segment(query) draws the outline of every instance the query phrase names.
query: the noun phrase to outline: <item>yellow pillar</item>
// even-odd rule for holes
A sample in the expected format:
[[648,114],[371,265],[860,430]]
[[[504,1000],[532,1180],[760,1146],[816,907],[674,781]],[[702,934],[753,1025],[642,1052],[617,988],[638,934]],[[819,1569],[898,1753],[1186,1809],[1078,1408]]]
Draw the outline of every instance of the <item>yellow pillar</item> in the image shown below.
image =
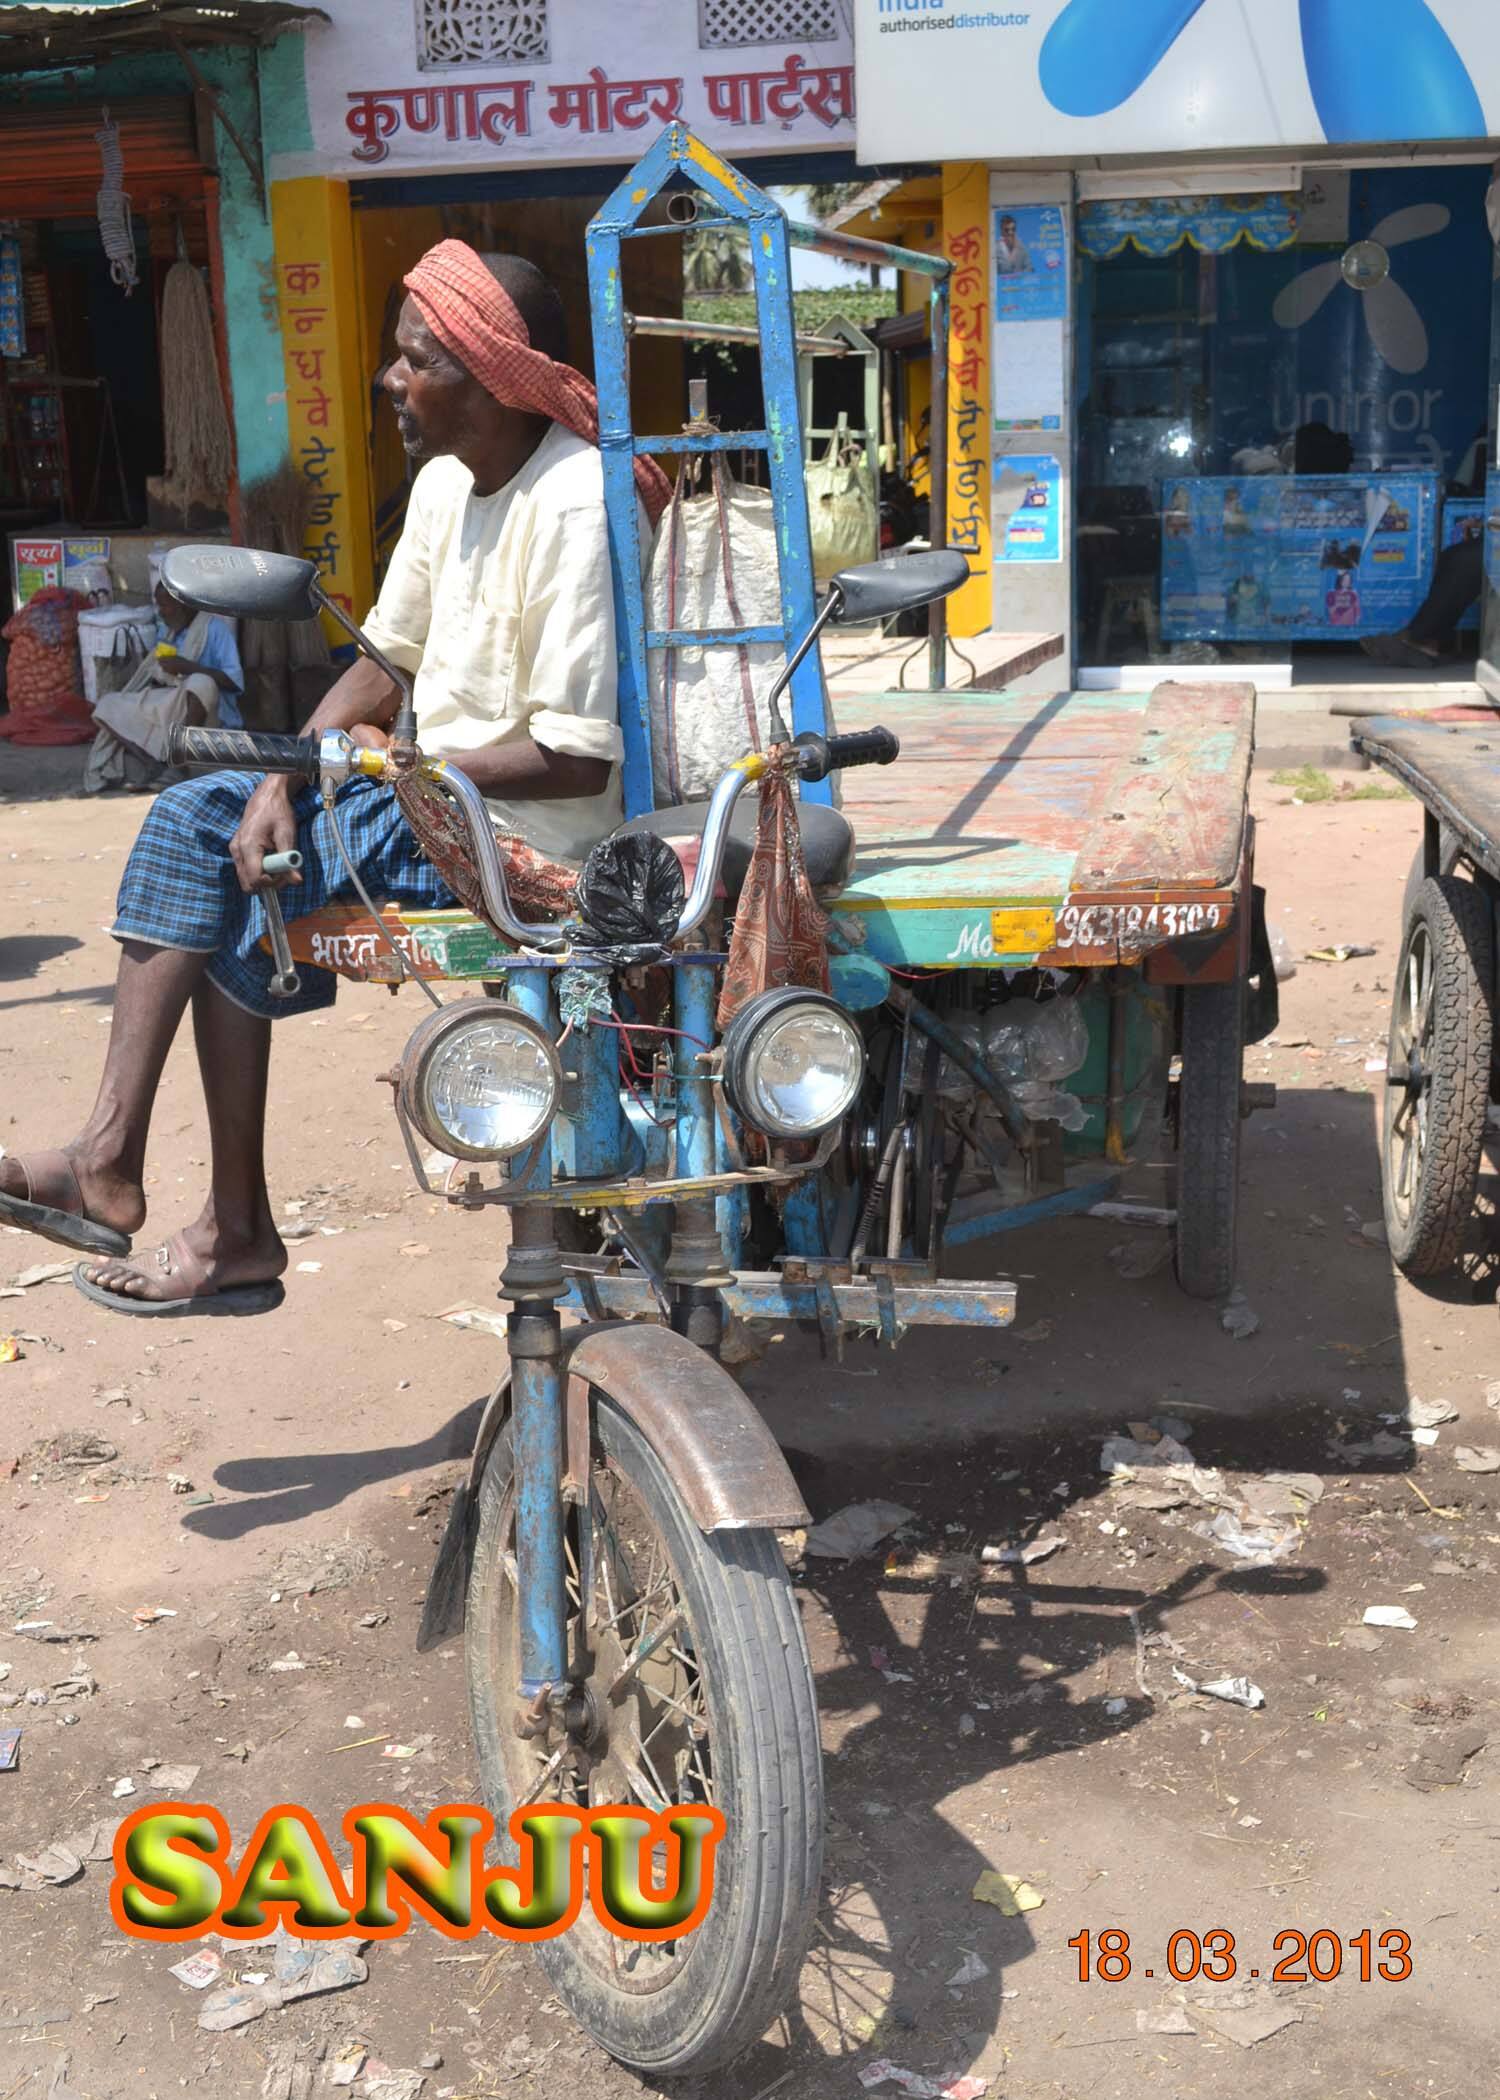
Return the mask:
[[986,632],[992,625],[991,467],[992,455],[990,380],[992,305],[989,289],[990,245],[988,236],[989,176],[985,165],[962,163],[942,167],[942,253],[953,265],[949,360],[947,544],[968,556],[972,578],[948,600],[949,631],[960,638]]
[[[362,363],[361,323],[348,184],[327,178],[309,177],[272,184],[271,206],[292,460],[307,484],[311,501],[304,551],[318,565],[322,589],[355,620],[364,620],[374,596],[373,542],[366,409],[368,378]],[[325,617],[330,643],[347,642],[347,636]]]

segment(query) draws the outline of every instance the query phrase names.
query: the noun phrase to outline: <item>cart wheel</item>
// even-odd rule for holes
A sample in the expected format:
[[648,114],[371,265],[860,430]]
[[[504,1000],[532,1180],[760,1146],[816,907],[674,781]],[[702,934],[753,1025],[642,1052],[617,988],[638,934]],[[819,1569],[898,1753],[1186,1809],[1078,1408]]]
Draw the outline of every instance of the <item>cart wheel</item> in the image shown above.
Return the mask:
[[1393,998],[1382,1144],[1384,1212],[1392,1259],[1409,1276],[1432,1276],[1452,1267],[1474,1206],[1489,1103],[1493,1023],[1494,949],[1489,900],[1475,885],[1449,876],[1423,880],[1410,904]]
[[590,1807],[636,1800],[650,1806],[710,1803],[726,1815],[712,1907],[691,1938],[641,1944],[607,1936],[586,1908],[573,1928],[535,1950],[548,1980],[587,2033],[614,2057],[653,2080],[718,2068],[757,2041],[791,1996],[811,1936],[819,1889],[823,1831],[820,1738],[813,1679],[792,1585],[774,1534],[755,1529],[700,1532],[659,1457],[604,1390],[597,1387],[587,1503],[568,1547],[572,1648],[587,1647],[583,1723],[560,1743],[517,1736],[514,1689],[519,1677],[516,1502],[510,1425],[495,1440],[483,1476],[466,1611],[466,1666],[483,1796],[501,1834],[513,1809],[536,1798]]
[[1182,1291],[1197,1299],[1214,1299],[1226,1295],[1234,1284],[1241,1124],[1241,1096],[1245,988],[1242,979],[1231,984],[1188,987],[1183,991],[1178,1118],[1177,1215],[1175,1237],[1175,1272]]

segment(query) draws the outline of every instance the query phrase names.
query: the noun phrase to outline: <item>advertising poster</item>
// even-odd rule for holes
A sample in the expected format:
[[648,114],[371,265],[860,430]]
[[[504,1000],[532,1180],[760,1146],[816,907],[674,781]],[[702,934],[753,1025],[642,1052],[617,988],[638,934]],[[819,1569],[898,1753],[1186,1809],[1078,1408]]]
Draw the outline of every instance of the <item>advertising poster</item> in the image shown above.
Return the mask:
[[994,507],[999,560],[1009,564],[1056,563],[1062,559],[1061,524],[1061,466],[1055,455],[1009,455],[997,458],[994,465]]
[[1307,147],[1365,141],[1483,139],[1500,132],[1500,13],[1490,0],[1381,0],[1379,7],[1343,0],[1094,0],[1031,0],[1025,9],[978,4],[978,0],[851,0],[857,103],[857,153],[862,164],[924,157],[940,161],[1209,151],[1225,147]]
[[1402,628],[1420,605],[1430,583],[1437,545],[1438,479],[1432,474],[1369,476],[1182,477],[1162,484],[1162,632],[1165,639],[1286,642],[1312,639],[1348,640]]
[[24,606],[39,590],[57,586],[62,580],[64,546],[60,539],[14,537],[11,542],[11,558],[13,598],[17,607]]
[[995,278],[995,317],[998,322],[1010,320],[1062,320],[1067,312],[1068,260],[1065,219],[1061,207],[1054,205],[1019,205],[996,208],[993,215],[993,247]]

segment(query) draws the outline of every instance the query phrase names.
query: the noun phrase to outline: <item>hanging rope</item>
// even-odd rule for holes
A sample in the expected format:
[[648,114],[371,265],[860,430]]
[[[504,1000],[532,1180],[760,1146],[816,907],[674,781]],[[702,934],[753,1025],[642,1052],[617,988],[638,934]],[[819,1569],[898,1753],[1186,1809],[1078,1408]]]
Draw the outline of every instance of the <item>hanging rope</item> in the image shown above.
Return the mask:
[[94,134],[101,153],[102,183],[97,195],[96,210],[102,245],[107,256],[113,281],[129,296],[138,281],[131,201],[124,189],[123,155],[118,125],[110,119],[107,105],[103,107],[103,127]]
[[221,387],[208,289],[199,270],[191,262],[177,261],[168,271],[163,288],[160,335],[162,394],[165,417],[165,477],[172,499],[186,508],[197,502],[219,510],[226,506],[232,467],[231,435]]

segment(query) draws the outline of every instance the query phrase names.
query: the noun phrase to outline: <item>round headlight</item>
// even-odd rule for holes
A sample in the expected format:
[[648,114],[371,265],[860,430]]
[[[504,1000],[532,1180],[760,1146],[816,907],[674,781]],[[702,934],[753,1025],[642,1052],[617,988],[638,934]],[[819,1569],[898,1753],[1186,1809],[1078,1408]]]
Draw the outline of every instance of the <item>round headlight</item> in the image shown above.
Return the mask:
[[832,998],[818,992],[785,988],[760,994],[746,1003],[731,1023],[724,1037],[724,1080],[733,1105],[746,1123],[767,1136],[792,1139],[816,1136],[841,1120],[853,1105],[863,1084],[865,1065],[863,1042],[854,1022]]
[[525,1149],[545,1130],[557,1111],[561,1073],[554,1045],[540,1027],[516,1008],[499,1000],[480,1000],[444,1008],[416,1030],[403,1060],[402,1099],[411,1120],[433,1146],[461,1159],[500,1159]]

